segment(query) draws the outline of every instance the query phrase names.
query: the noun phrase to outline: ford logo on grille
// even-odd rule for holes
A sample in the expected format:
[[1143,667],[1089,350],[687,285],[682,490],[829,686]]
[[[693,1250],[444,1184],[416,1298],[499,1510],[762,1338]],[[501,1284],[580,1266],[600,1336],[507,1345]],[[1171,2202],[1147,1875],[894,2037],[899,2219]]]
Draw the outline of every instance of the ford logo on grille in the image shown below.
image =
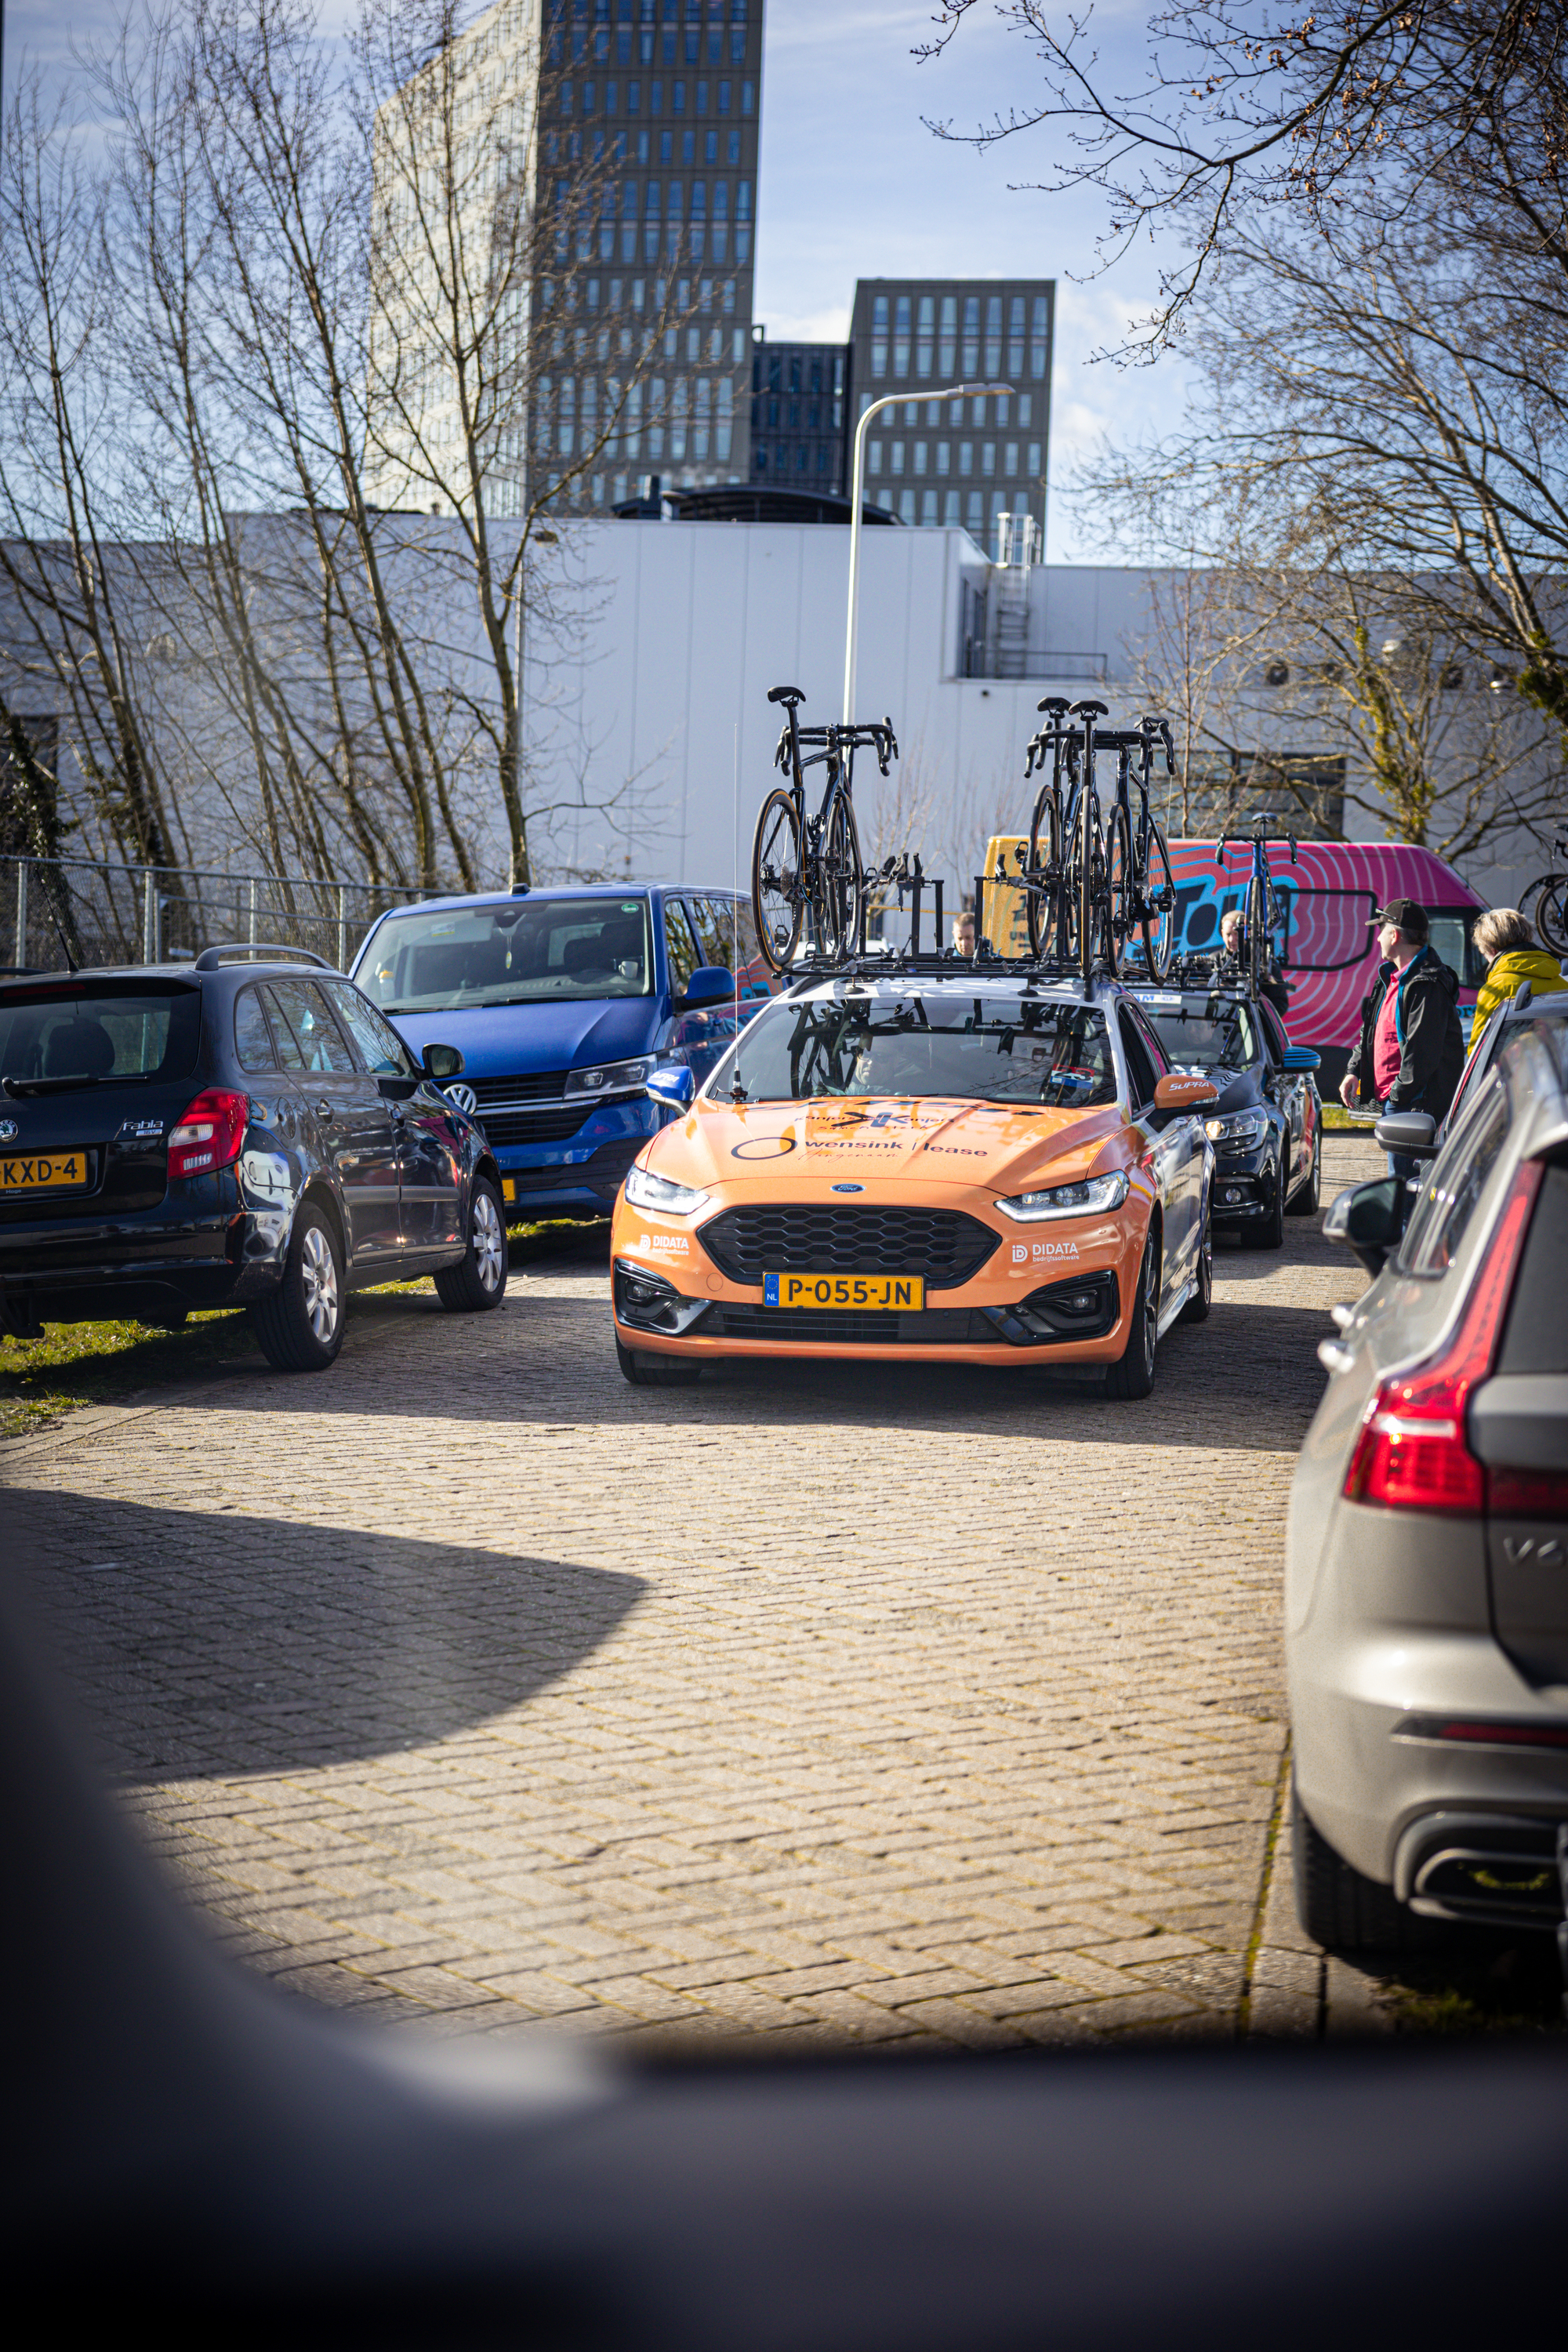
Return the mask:
[[448,1100],[466,1115],[472,1117],[477,1113],[478,1106],[477,1095],[473,1087],[466,1084],[449,1084],[443,1089]]
[[837,1193],[861,1193],[865,1189],[861,1184],[854,1182],[837,1182],[830,1188]]

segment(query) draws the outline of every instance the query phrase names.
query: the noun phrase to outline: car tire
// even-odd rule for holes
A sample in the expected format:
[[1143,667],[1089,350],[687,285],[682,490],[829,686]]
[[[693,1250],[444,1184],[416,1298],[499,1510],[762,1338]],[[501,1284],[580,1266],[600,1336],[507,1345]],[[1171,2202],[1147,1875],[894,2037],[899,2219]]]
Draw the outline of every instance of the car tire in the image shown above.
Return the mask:
[[1320,1123],[1315,1135],[1312,1162],[1308,1178],[1287,1205],[1287,1213],[1307,1216],[1316,1215],[1321,1204],[1321,1128]]
[[617,1336],[616,1342],[617,1359],[623,1377],[633,1385],[660,1388],[687,1387],[696,1385],[700,1376],[700,1366],[652,1354],[635,1351],[625,1347]]
[[1108,1397],[1121,1401],[1141,1400],[1150,1394],[1153,1382],[1159,1299],[1160,1250],[1157,1234],[1151,1228],[1140,1270],[1123,1357],[1106,1367],[1105,1391]]
[[1181,1320],[1199,1325],[1207,1320],[1212,1309],[1213,1276],[1213,1228],[1212,1214],[1206,1206],[1195,1274],[1195,1288],[1182,1311]]
[[1272,1209],[1259,1236],[1259,1247],[1275,1252],[1282,1248],[1285,1235],[1284,1221],[1285,1212],[1285,1164],[1282,1153],[1276,1168]]
[[488,1177],[476,1176],[471,1183],[468,1219],[468,1245],[463,1257],[457,1265],[437,1270],[433,1279],[441,1306],[452,1312],[479,1312],[499,1307],[505,1296],[509,1266],[507,1232],[500,1195]]
[[1447,1942],[1442,1923],[1421,1918],[1398,1901],[1390,1887],[1365,1876],[1343,1860],[1321,1835],[1303,1809],[1292,1776],[1291,1806],[1295,1905],[1300,1926],[1313,1941],[1332,1950],[1427,1951]]
[[321,1206],[308,1199],[296,1213],[283,1275],[276,1289],[248,1307],[252,1327],[264,1356],[275,1369],[288,1373],[324,1370],[335,1360],[343,1341],[345,1297],[342,1244],[331,1220]]

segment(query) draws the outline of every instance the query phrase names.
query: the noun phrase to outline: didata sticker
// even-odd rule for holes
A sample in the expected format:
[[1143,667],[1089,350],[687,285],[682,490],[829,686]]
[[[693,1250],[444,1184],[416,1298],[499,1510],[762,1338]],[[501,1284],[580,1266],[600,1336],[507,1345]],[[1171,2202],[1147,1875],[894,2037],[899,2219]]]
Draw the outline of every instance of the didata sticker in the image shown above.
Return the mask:
[[1033,1257],[1036,1262],[1066,1259],[1077,1259],[1079,1255],[1079,1244],[1072,1240],[1037,1241],[1033,1244]]
[[652,1235],[644,1233],[636,1245],[640,1250],[654,1253],[666,1253],[687,1254],[689,1246],[687,1238],[679,1235]]

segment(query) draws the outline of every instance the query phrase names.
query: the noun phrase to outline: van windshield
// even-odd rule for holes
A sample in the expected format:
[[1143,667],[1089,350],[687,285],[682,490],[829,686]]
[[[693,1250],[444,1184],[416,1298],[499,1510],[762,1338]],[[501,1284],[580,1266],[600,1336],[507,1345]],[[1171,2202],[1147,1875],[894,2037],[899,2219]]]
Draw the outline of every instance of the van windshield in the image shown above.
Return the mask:
[[390,1014],[566,999],[637,997],[652,992],[647,900],[642,896],[595,898],[533,897],[478,907],[416,909],[389,917],[378,927],[353,974],[360,987]]

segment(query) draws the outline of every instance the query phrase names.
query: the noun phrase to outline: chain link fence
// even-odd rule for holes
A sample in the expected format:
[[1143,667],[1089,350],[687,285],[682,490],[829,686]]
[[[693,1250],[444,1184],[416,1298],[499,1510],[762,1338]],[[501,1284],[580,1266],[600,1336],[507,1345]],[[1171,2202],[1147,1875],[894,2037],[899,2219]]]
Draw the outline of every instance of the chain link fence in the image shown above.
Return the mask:
[[12,969],[61,969],[68,961],[82,965],[152,964],[193,958],[206,947],[234,943],[268,944],[310,950],[345,970],[373,922],[389,907],[416,902],[426,894],[417,888],[181,867],[119,865],[93,860],[6,856],[0,861],[0,937],[9,929]]

